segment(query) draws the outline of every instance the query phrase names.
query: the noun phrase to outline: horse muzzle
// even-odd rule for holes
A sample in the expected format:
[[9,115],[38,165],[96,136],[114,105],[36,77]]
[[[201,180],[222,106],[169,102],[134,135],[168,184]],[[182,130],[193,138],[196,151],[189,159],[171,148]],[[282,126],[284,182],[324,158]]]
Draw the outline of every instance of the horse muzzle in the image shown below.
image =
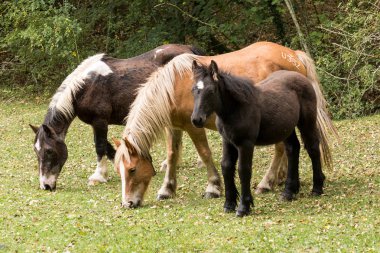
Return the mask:
[[56,189],[56,177],[54,176],[44,177],[46,176],[41,176],[40,179],[40,189],[44,190],[55,191]]
[[196,117],[192,115],[191,117],[191,121],[194,126],[198,128],[203,128],[206,122],[206,116],[198,116]]
[[131,209],[133,208],[137,208],[141,206],[142,201],[139,199],[134,201],[130,200],[124,203],[122,203],[122,207]]

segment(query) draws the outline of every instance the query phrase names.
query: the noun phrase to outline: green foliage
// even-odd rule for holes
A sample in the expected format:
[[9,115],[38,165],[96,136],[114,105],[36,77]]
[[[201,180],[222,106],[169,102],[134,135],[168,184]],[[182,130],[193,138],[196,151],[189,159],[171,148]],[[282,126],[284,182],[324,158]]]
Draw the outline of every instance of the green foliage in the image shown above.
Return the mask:
[[[1,97],[18,96],[13,92],[19,89],[18,94],[34,92],[38,94],[51,94],[76,65],[89,56],[102,51],[118,58],[127,58],[140,54],[160,45],[168,43],[192,44],[201,48],[208,54],[218,54],[233,51],[258,41],[268,40],[298,49],[300,45],[295,27],[284,1],[276,0],[246,0],[232,1],[218,0],[201,0],[185,1],[175,0],[133,1],[117,0],[113,1],[35,0],[0,1],[0,77]],[[335,118],[354,117],[377,112],[379,108],[379,33],[379,2],[351,0],[347,2],[321,0],[293,1],[297,17],[319,69],[331,110]]]
[[329,34],[322,40],[324,45],[323,55],[317,52],[317,65],[322,69],[321,74],[323,84],[333,112],[336,118],[356,117],[380,111],[380,14],[379,7],[372,1],[357,1],[351,0],[346,5],[342,5],[340,14],[335,21],[325,25],[322,29]]
[[51,85],[51,80],[55,80],[62,77],[60,70],[75,66],[79,61],[77,54],[77,37],[80,35],[81,29],[78,25],[76,20],[71,17],[70,13],[75,10],[73,6],[66,2],[62,4],[56,4],[55,1],[35,1],[21,0],[16,2],[12,1],[5,2],[1,4],[2,9],[2,15],[1,20],[3,31],[1,35],[0,48],[5,52],[5,57],[11,64],[11,68],[7,71],[2,71],[1,75],[10,85],[15,86],[22,84],[27,86],[32,85],[39,90],[43,89],[47,85]]

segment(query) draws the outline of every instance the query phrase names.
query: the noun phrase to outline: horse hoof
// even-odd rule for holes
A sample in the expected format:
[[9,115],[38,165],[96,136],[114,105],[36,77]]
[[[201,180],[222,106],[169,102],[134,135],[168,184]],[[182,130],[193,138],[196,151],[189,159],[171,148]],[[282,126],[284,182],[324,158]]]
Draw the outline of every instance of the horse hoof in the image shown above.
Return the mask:
[[224,211],[226,213],[231,213],[235,212],[235,208],[226,208],[225,206]]
[[262,194],[270,192],[272,190],[265,188],[258,188],[255,190],[255,194],[259,195]]
[[236,213],[237,218],[238,217],[242,217],[247,216],[251,213],[250,212],[249,210],[237,210]]
[[207,192],[202,196],[207,199],[219,198],[220,196],[221,195],[213,192]]
[[157,196],[157,200],[164,200],[169,199],[172,197],[170,195],[158,194]]
[[312,190],[311,192],[311,196],[321,196],[323,194],[323,190]]
[[107,179],[103,176],[100,174],[94,173],[94,174],[90,176],[88,180],[89,180],[88,183],[89,186],[93,186],[98,184],[101,183],[106,183],[107,181]]
[[293,193],[283,192],[280,197],[281,200],[283,201],[287,201],[287,202],[291,201],[296,200],[296,194]]

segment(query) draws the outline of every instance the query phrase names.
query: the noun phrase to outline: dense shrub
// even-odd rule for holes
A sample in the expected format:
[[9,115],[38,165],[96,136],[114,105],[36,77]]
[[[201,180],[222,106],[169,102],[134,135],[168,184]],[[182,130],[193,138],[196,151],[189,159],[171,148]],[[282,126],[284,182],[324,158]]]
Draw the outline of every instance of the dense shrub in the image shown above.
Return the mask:
[[[94,0],[90,1],[58,0],[0,1],[0,81],[1,95],[13,96],[18,93],[13,91],[20,89],[24,91],[51,94],[76,65],[87,57],[99,52],[105,52],[116,57],[125,58],[137,55],[165,43],[180,43],[197,45],[210,54],[222,53],[235,50],[257,41],[270,40],[299,50],[300,44],[295,27],[284,2],[279,0],[241,0],[237,1],[207,0],[182,1],[178,0],[130,1],[121,0],[107,1]],[[353,0],[343,3],[333,0],[292,0],[298,19],[311,51],[317,63],[326,94],[335,118],[352,117],[373,113],[379,110],[379,5],[379,1],[361,1]]]
[[354,117],[377,112],[380,108],[380,6],[372,1],[350,1],[348,4],[340,6],[340,15],[332,22],[322,28],[327,34],[316,58],[320,71],[321,78],[332,110],[337,118]]

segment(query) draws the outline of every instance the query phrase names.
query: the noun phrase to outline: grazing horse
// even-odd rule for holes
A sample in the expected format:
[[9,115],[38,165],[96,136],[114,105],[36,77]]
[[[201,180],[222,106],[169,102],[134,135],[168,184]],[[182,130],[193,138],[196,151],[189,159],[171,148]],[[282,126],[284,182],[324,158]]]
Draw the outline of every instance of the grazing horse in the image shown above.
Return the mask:
[[[142,202],[142,198],[151,178],[154,174],[150,159],[149,151],[153,143],[166,127],[171,127],[173,131],[168,131],[170,136],[168,143],[171,148],[168,152],[166,173],[163,184],[158,193],[158,199],[174,197],[176,188],[176,166],[181,145],[182,131],[186,131],[192,140],[202,160],[207,167],[208,183],[206,190],[205,197],[218,197],[221,193],[221,182],[220,177],[214,165],[204,129],[194,127],[190,119],[194,106],[191,91],[193,80],[192,64],[193,60],[208,65],[212,59],[221,67],[232,74],[243,76],[256,83],[264,79],[271,73],[278,70],[290,70],[298,72],[308,77],[317,94],[317,124],[322,131],[321,144],[322,156],[327,165],[331,164],[327,135],[329,130],[335,131],[325,106],[326,102],[323,97],[312,60],[303,51],[295,51],[277,44],[268,42],[258,42],[235,52],[214,56],[198,56],[190,54],[185,54],[178,56],[152,74],[146,83],[141,85],[138,95],[132,105],[122,137],[116,152],[115,161],[115,168],[120,171],[122,183],[122,204],[127,207],[138,207]],[[274,159],[266,175],[258,186],[259,189],[271,189],[282,165],[287,165],[284,144],[276,144]],[[216,130],[215,115],[211,115],[203,127]],[[136,186],[134,188],[128,187],[132,185]]]
[[217,128],[223,139],[223,152],[221,165],[224,180],[226,200],[224,206],[225,212],[235,212],[237,199],[239,194],[234,181],[237,161],[238,161],[238,173],[241,185],[241,196],[236,215],[240,217],[250,214],[250,206],[254,204],[250,186],[254,145],[269,145],[284,141],[288,160],[288,171],[285,189],[281,196],[287,200],[293,200],[298,192],[300,187],[298,167],[299,160],[300,144],[297,138],[295,127],[299,129],[306,149],[312,161],[313,177],[313,185],[312,194],[320,196],[323,192],[323,186],[324,176],[322,172],[319,146],[320,140],[320,130],[317,125],[317,100],[315,92],[309,80],[304,76],[296,72],[280,70],[273,73],[255,86],[251,80],[237,77],[218,70],[217,64],[213,60],[208,68],[193,61],[194,83],[192,90],[194,98],[194,108],[191,118],[193,125],[200,128],[205,125],[208,117],[216,112],[217,117],[216,122]]
[[76,116],[84,122],[92,126],[97,156],[97,166],[95,171],[89,178],[89,184],[107,181],[107,169],[106,165],[107,159],[113,160],[116,151],[107,140],[108,124],[114,124],[121,125],[128,114],[130,106],[136,95],[136,89],[140,84],[145,82],[147,77],[159,67],[164,65],[174,57],[183,53],[191,53],[200,54],[199,50],[192,46],[184,45],[168,44],[156,48],[141,55],[127,59],[120,59],[112,58],[103,54],[97,54],[83,61],[63,82],[53,97],[43,123],[40,127],[30,125],[35,133],[34,148],[37,155],[39,167],[40,189],[55,190],[57,179],[68,155],[67,147],[64,141],[69,127]]

